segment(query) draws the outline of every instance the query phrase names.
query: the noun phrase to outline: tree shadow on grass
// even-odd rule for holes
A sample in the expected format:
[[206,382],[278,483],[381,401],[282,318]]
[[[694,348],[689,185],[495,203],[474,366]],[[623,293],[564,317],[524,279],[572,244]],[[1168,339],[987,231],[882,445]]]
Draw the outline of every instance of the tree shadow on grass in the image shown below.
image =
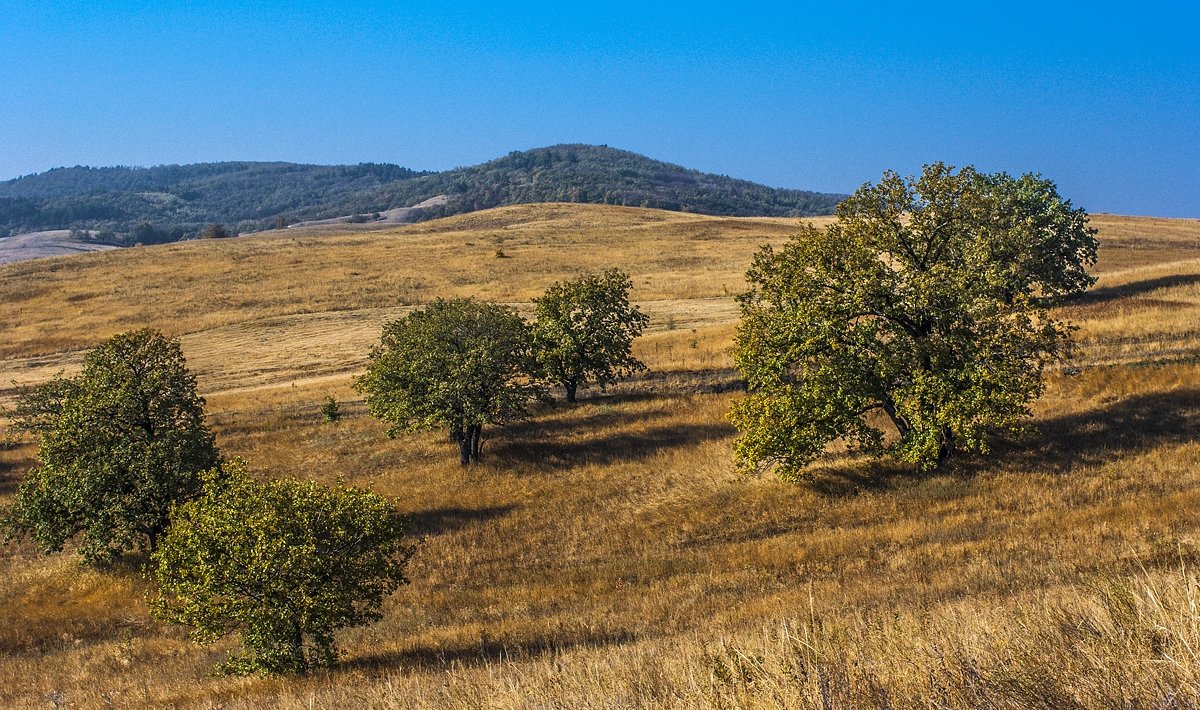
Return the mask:
[[1000,467],[1036,472],[1062,474],[1080,467],[1099,465],[1160,447],[1200,441],[1200,387],[1168,392],[1149,393],[1116,400],[1086,411],[1033,422],[1031,431],[1022,436],[997,438],[988,455],[962,454],[952,459],[940,470],[923,474],[909,465],[888,460],[846,456],[831,457],[812,467],[804,483],[813,491],[832,497],[846,497],[869,491],[883,491],[900,484],[938,476],[965,478]]
[[527,432],[498,441],[487,453],[491,460],[519,464],[547,471],[642,460],[661,452],[716,439],[730,438],[735,432],[730,425],[721,423],[708,423],[632,428],[592,437],[586,436],[586,430],[572,432],[585,438],[573,441],[563,441],[552,431]]
[[884,458],[839,456],[811,466],[803,483],[811,490],[827,497],[850,497],[866,492],[875,492],[887,490],[901,483],[918,480],[924,476],[911,465]]
[[510,424],[503,429],[505,438],[528,439],[569,436],[605,428],[630,426],[648,420],[662,417],[664,412],[651,410],[634,412],[617,409],[615,405],[658,399],[662,397],[631,395],[608,395],[602,398],[583,400],[575,404],[557,403],[549,406],[543,411],[538,413],[552,416],[537,416]]
[[438,535],[455,531],[473,523],[486,521],[503,516],[516,509],[516,505],[502,505],[477,508],[448,507],[407,513],[409,531],[416,535]]
[[1194,285],[1200,283],[1200,274],[1176,274],[1123,284],[1117,286],[1103,287],[1090,290],[1065,300],[1063,305],[1087,305],[1107,303],[1116,300],[1145,294],[1159,289]]
[[625,645],[637,641],[639,637],[631,631],[611,630],[566,635],[550,634],[530,639],[500,639],[480,638],[477,642],[433,647],[418,647],[410,650],[386,652],[355,657],[343,662],[342,668],[350,670],[383,671],[398,668],[444,669],[452,665],[472,667],[512,659],[528,659],[553,655],[566,650],[596,648]]
[[5,498],[16,493],[19,486],[29,469],[36,464],[32,461],[18,462],[0,459],[0,498]]
[[1041,471],[1063,473],[1078,467],[1097,465],[1164,446],[1175,445],[1200,440],[1200,387],[1166,392],[1150,393],[1128,397],[1082,412],[1035,422],[1031,433],[1025,436],[996,442],[993,458],[1006,464]]

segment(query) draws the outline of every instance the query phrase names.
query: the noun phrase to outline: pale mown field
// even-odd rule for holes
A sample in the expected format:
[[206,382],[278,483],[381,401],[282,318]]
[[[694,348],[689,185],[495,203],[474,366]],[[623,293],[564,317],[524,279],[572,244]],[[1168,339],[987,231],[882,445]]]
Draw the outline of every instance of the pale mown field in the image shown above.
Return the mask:
[[[0,707],[411,707],[494,708],[909,707],[1190,707],[1200,701],[1200,263],[1200,222],[1097,216],[1102,246],[1098,288],[1061,311],[1079,324],[1077,353],[1053,379],[1027,437],[1003,443],[989,460],[961,461],[940,475],[921,477],[868,461],[832,457],[805,486],[737,475],[730,461],[726,411],[735,393],[728,350],[744,271],[757,245],[786,239],[795,221],[712,218],[624,208],[548,205],[497,210],[409,227],[339,235],[294,233],[113,252],[0,267],[0,397],[12,397],[10,381],[35,382],[75,366],[84,348],[125,329],[149,324],[179,336],[202,385],[223,452],[245,457],[259,474],[348,481],[393,497],[424,540],[409,570],[413,582],[390,599],[381,623],[343,633],[344,666],[309,679],[212,679],[207,671],[230,647],[195,647],[181,631],[150,622],[142,599],[148,585],[133,571],[86,571],[69,554],[38,558],[29,547],[0,547]],[[527,424],[489,432],[483,465],[462,471],[441,434],[387,440],[348,387],[384,321],[439,295],[476,295],[522,306],[554,280],[611,266],[628,270],[653,329],[637,346],[653,373],[578,403],[544,407]],[[0,501],[9,498],[35,453],[29,444],[0,452]],[[336,425],[321,424],[316,408],[327,393],[338,397],[349,415]]]

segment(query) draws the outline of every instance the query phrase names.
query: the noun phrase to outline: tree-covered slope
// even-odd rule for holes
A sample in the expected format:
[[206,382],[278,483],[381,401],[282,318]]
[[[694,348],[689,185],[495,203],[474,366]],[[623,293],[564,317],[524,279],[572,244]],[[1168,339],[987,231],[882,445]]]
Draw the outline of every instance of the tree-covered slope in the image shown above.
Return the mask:
[[842,196],[795,190],[776,189],[747,181],[691,170],[606,146],[562,145],[516,153],[480,165],[424,176],[407,183],[396,183],[397,191],[408,191],[409,199],[445,194],[451,198],[440,210],[445,215],[511,204],[552,201],[615,204],[729,216],[797,216],[829,214]]
[[367,214],[411,206],[443,194],[445,203],[409,213],[408,220],[428,219],[504,205],[553,201],[640,206],[730,216],[804,216],[830,213],[841,196],[783,189],[696,171],[603,146],[562,145],[514,153],[487,163],[440,172],[419,172],[389,164],[326,166],[280,163],[231,162],[151,167],[61,168],[0,183],[0,235],[55,229],[73,229],[114,232],[117,241],[163,241],[195,235],[208,223],[221,222],[241,232],[263,229],[285,222]]

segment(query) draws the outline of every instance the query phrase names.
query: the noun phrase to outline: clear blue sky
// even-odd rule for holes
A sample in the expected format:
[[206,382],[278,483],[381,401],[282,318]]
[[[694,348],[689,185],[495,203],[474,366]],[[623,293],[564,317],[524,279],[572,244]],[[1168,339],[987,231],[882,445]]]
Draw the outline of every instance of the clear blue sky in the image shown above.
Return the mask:
[[484,161],[515,150],[565,142],[603,143],[692,167],[786,187],[846,192],[892,168],[908,174],[936,159],[991,171],[1039,172],[1059,183],[1060,191],[1090,211],[1200,217],[1200,14],[1195,3],[887,3],[677,3],[373,3],[112,1],[0,2],[0,179],[65,165],[145,165],[238,159],[328,163],[391,162],[418,169],[441,169]]

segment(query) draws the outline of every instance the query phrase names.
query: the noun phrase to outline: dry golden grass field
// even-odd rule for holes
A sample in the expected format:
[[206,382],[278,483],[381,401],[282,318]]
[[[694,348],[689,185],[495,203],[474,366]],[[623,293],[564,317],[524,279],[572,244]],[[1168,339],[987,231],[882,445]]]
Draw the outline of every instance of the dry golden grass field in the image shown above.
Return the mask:
[[[795,220],[718,218],[602,206],[539,205],[487,211],[414,226],[336,233],[312,229],[32,261],[0,267],[0,402],[10,401],[15,388],[77,367],[84,349],[115,333],[147,324],[179,337],[200,382],[223,453],[245,457],[259,475],[345,480],[393,497],[423,540],[409,570],[412,582],[388,600],[382,622],[342,633],[342,666],[304,679],[214,678],[207,673],[231,646],[201,647],[146,616],[146,582],[135,571],[83,569],[72,554],[38,557],[29,546],[0,547],[0,707],[371,708],[500,708],[1197,707],[1200,693],[1200,221],[1095,216],[1102,244],[1097,287],[1061,310],[1080,326],[1072,361],[1053,375],[1028,436],[1001,443],[994,456],[925,477],[866,460],[836,456],[816,467],[806,485],[738,475],[731,464],[728,411],[735,379],[728,354],[744,272],[757,246],[786,239]],[[549,404],[519,426],[488,430],[483,464],[462,470],[443,434],[387,439],[348,386],[385,321],[440,295],[475,295],[522,306],[554,280],[611,266],[628,271],[653,326],[636,348],[652,372],[604,393],[588,391],[577,405]],[[0,451],[0,502],[8,501],[36,453],[29,442]],[[323,424],[316,409],[328,393],[339,398],[348,417]]]

